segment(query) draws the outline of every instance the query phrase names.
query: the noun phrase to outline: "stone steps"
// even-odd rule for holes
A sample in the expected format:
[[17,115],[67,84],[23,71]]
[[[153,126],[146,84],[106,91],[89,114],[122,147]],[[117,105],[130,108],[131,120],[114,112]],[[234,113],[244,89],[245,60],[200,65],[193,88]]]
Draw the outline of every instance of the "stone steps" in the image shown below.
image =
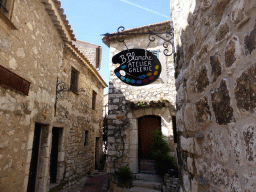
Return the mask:
[[143,173],[139,173],[135,175],[136,180],[141,180],[155,182],[161,182],[159,183],[163,182],[163,178],[161,176],[154,174],[147,174]]
[[139,162],[140,172],[143,173],[156,174],[157,170],[156,169],[156,164],[155,160],[144,159],[140,159]]
[[158,192],[162,190],[147,189],[145,188],[135,187],[133,188],[132,188],[128,191],[131,192]]
[[141,180],[136,180],[133,182],[133,186],[142,188],[146,189],[144,188],[149,189],[153,189],[158,191],[162,191],[161,190],[162,183],[158,182],[147,181]]
[[136,174],[135,177],[135,181],[133,181],[133,186],[135,186],[128,191],[132,192],[157,192],[161,191],[163,180],[163,178],[156,174],[156,164],[155,160],[145,159],[140,159],[139,162],[139,167],[140,173]]
[[133,188],[130,189],[129,192],[157,192],[161,191],[162,186],[163,178],[158,175],[154,174],[139,173],[135,175],[135,181],[133,181]]

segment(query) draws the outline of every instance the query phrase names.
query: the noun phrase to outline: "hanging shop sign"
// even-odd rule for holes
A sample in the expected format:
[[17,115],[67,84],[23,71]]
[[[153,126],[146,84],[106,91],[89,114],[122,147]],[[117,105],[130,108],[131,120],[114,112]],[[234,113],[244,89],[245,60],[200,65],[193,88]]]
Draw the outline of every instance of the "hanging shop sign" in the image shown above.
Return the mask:
[[121,52],[113,56],[112,61],[115,64],[120,64],[120,66],[114,70],[115,75],[123,82],[130,85],[135,86],[142,86],[147,85],[154,82],[156,80],[157,80],[161,72],[161,64],[157,57],[154,54],[147,50],[143,49],[129,49]]

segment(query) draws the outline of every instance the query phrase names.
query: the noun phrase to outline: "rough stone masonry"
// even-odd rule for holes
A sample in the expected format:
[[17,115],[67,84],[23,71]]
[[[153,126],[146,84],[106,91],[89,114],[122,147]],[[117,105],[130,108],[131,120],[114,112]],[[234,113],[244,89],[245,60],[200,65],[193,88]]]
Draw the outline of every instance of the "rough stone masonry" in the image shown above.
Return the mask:
[[[7,74],[13,74],[11,80],[15,83],[15,77],[23,78],[31,83],[28,94],[16,91],[19,82],[11,86],[2,86],[9,80],[0,78],[0,191],[5,192],[49,191],[49,182],[59,184],[63,182],[67,184],[74,183],[77,178],[95,169],[95,165],[99,160],[102,126],[102,111],[103,89],[107,86],[96,70],[82,54],[71,44],[71,40],[75,40],[65,15],[60,7],[60,2],[56,0],[8,0],[7,5],[13,5],[9,12],[11,16],[4,13],[1,6],[0,13],[0,77]],[[77,70],[77,89],[83,88],[83,93],[70,90],[72,68]],[[54,137],[54,130],[59,130],[58,137]],[[56,92],[58,82],[62,82],[57,90],[67,90]],[[55,161],[51,160],[52,154],[57,155]],[[58,170],[51,169],[51,162],[57,164],[53,166]],[[54,172],[56,177],[53,182],[52,176],[50,172]],[[55,150],[51,153],[52,146],[57,146]],[[97,93],[97,97],[93,97],[93,92]],[[94,110],[92,106],[93,99],[95,104]],[[33,144],[36,140],[39,145]],[[34,133],[39,133],[36,138]],[[85,134],[88,132],[86,141]],[[37,169],[34,169],[37,162]]]
[[256,68],[256,21],[256,1],[234,0],[171,0],[171,13],[174,25],[176,54],[175,59],[175,72],[177,96],[177,128],[179,136],[178,147],[179,164],[182,178],[182,187],[179,192],[200,192],[204,191],[233,192],[255,192],[256,178],[256,136],[255,132],[256,126],[255,114],[256,104],[255,96],[256,90],[255,82]]
[[[139,87],[127,85],[118,79],[114,72],[119,65],[110,62],[110,68],[109,98],[108,102],[109,106],[109,112],[108,117],[109,121],[108,134],[108,153],[107,172],[113,173],[119,168],[127,165],[133,173],[137,173],[140,171],[139,166],[139,124],[138,118],[150,115],[159,116],[161,119],[161,130],[173,152],[176,144],[175,144],[173,139],[172,116],[175,116],[175,97],[176,93],[175,89],[174,66],[172,57],[168,57],[164,55],[163,39],[158,38],[147,47],[149,43],[148,35],[142,34],[143,35],[127,36],[125,38],[125,43],[129,49],[147,49],[149,51],[159,51],[159,57],[162,67],[162,72],[159,78],[151,84]],[[103,42],[110,47],[110,58],[122,51],[126,49],[125,45],[119,42],[114,38],[103,37]],[[144,60],[148,55],[140,57],[134,57],[133,53],[128,53],[126,56],[121,56],[121,61],[131,61],[131,65],[136,65],[135,60]],[[123,32],[145,32],[148,26],[142,26],[142,27],[126,30]],[[152,25],[157,29],[166,24],[170,27],[170,21],[165,21],[165,22],[154,24]]]

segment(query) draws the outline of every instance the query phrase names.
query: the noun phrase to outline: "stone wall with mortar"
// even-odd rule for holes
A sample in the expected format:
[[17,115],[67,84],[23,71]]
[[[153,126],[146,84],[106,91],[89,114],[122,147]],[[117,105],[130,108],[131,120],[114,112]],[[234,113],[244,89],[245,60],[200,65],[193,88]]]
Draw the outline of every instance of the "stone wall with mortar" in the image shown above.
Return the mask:
[[96,50],[97,48],[101,48],[100,47],[99,45],[92,44],[87,42],[79,41],[73,41],[73,42],[78,49],[79,47],[79,49],[86,57],[95,68],[97,68],[96,57],[98,57]]
[[220,191],[249,192],[255,191],[256,177],[255,160],[255,128],[256,124],[255,117],[255,89],[256,27],[255,1],[233,0],[206,0],[202,1],[196,0],[171,0],[171,13],[174,25],[176,54],[175,61],[175,72],[177,96],[177,129],[179,136],[178,146],[179,150],[178,156],[182,181],[182,192]]
[[[65,127],[66,131],[65,139],[66,138],[65,144],[66,148],[66,162],[65,177],[67,180],[71,180],[80,175],[83,175],[90,171],[94,170],[95,166],[95,154],[96,138],[102,139],[103,115],[102,116],[103,100],[103,91],[104,87],[97,79],[89,69],[85,67],[83,63],[77,59],[76,55],[69,50],[65,48],[64,53],[63,63],[60,71],[63,82],[70,82],[71,66],[79,72],[79,80],[78,84],[79,88],[83,88],[84,92],[75,93],[71,92],[62,92],[58,102],[55,122],[62,127]],[[93,91],[97,93],[95,109],[92,109],[92,103]],[[85,135],[85,131],[88,131],[88,144],[84,147]]]
[[[15,0],[11,22],[16,26],[17,30],[13,30],[0,18],[0,65],[31,82],[28,96],[24,95],[4,86],[0,86],[0,175],[0,192],[18,191],[17,192],[27,191],[27,187],[34,133],[35,127],[35,123],[40,123],[42,127],[40,145],[36,191],[48,191],[49,183],[49,168],[52,137],[52,128],[57,127],[62,128],[61,140],[59,144],[57,182],[64,178],[68,181],[73,178],[94,169],[95,137],[100,137],[101,122],[102,116],[103,85],[92,74],[79,59],[75,58],[71,51],[66,49],[64,51],[65,43],[62,39],[47,12],[43,3],[38,0]],[[76,95],[71,92],[64,92],[57,104],[56,117],[55,115],[54,108],[56,93],[56,81],[58,77],[69,85],[70,81],[70,75],[71,65],[80,71],[79,87],[84,88],[87,92]],[[98,93],[96,110],[91,110],[92,90]],[[83,147],[84,130],[89,130],[89,142],[88,146]]]
[[[110,69],[109,94],[108,106],[109,108],[108,117],[109,121],[108,134],[108,154],[107,171],[112,173],[119,168],[123,166],[128,165],[133,173],[138,173],[138,118],[147,115],[155,115],[161,117],[162,126],[161,128],[164,136],[171,146],[173,146],[172,116],[175,116],[175,94],[176,94],[174,82],[174,66],[172,57],[168,57],[163,54],[163,40],[156,38],[155,42],[151,42],[147,50],[159,50],[159,57],[162,67],[162,72],[159,79],[151,84],[139,87],[127,85],[119,80],[114,73],[115,68],[119,66],[110,62],[109,71]],[[149,42],[148,35],[141,35],[137,36],[125,36],[125,43],[129,49],[138,48],[146,49]],[[116,54],[126,49],[123,43],[114,40],[110,42],[110,59]],[[159,106],[155,105],[155,106],[149,104],[151,101],[157,103],[164,102]],[[129,104],[133,102],[133,106]]]

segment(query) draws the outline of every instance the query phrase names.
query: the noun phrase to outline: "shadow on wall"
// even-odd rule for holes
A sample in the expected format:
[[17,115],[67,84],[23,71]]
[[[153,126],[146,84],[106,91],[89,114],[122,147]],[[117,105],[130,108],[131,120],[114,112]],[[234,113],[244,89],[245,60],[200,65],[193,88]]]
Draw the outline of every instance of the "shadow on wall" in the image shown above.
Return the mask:
[[[108,110],[108,137],[107,141],[108,149],[108,159],[107,166],[108,172],[112,172],[112,173],[118,170],[118,168],[124,167],[128,164],[127,160],[129,159],[127,155],[128,151],[127,147],[124,146],[126,146],[127,130],[129,130],[130,126],[129,121],[127,118],[127,104],[126,106],[127,101],[121,90],[118,89],[114,87],[114,86],[110,81],[109,85],[109,89]],[[114,171],[111,170],[114,169]]]
[[[136,122],[132,116],[132,111],[142,111],[143,116],[152,115],[152,109],[154,108],[160,112],[160,109],[164,107],[171,111],[175,108],[168,101],[146,102],[143,103],[139,102],[137,103],[129,101],[123,93],[125,93],[125,88],[121,88],[121,84],[113,85],[110,81],[109,86],[110,93],[108,106],[109,104],[108,122],[109,126],[108,135],[108,169],[114,168],[115,172],[119,168],[125,166],[130,163],[131,158],[135,160],[138,155],[138,147],[133,149],[133,146],[138,145],[138,131]],[[151,109],[151,114],[147,114],[147,109]],[[164,129],[166,135],[172,135]],[[135,118],[138,119],[138,117]],[[110,170],[107,171],[110,172]]]
[[[176,50],[175,65],[175,73],[177,96],[177,131],[179,132],[178,155],[183,181],[183,191],[188,191],[192,189],[196,191],[222,190],[227,191],[250,191],[254,182],[245,185],[239,182],[245,180],[252,180],[256,173],[251,171],[248,164],[255,160],[252,146],[256,138],[253,131],[256,127],[255,117],[256,99],[255,101],[256,90],[254,86],[256,71],[255,59],[256,55],[256,25],[254,12],[256,5],[256,1],[208,0],[195,0],[193,12],[190,12],[185,20],[188,26],[180,26],[185,23],[181,21],[188,12],[185,7],[185,1],[172,0],[172,17],[174,21]],[[230,164],[235,167],[230,169]],[[178,8],[179,1],[181,5]]]

